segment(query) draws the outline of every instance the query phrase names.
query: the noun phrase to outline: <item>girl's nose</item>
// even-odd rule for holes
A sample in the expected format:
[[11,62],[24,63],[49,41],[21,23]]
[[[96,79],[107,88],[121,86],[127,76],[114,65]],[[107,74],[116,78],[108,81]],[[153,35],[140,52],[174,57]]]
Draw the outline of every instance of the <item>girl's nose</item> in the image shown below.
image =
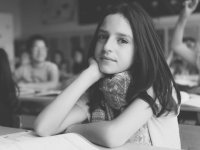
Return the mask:
[[114,44],[113,39],[110,38],[109,37],[105,43],[104,48],[104,52],[112,52],[113,50]]

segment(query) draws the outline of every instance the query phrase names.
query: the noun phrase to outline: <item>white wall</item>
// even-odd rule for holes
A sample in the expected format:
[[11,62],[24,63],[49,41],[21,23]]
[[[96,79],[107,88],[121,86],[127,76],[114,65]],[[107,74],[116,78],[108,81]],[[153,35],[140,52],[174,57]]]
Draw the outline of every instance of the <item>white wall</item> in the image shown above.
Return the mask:
[[[96,25],[93,25],[81,26],[78,24],[77,13],[78,9],[77,0],[65,0],[67,1],[71,1],[75,2],[76,6],[76,9],[75,20],[70,22],[66,22],[54,24],[48,24],[46,25],[42,23],[41,14],[42,16],[42,9],[43,11],[42,4],[41,6],[43,0],[0,0],[0,13],[7,13],[12,14],[13,18],[14,28],[14,35],[15,39],[17,38],[21,38],[37,33],[52,34],[57,33],[57,34],[61,33],[65,33],[78,31],[78,32],[83,30],[84,31],[91,30],[95,29]],[[60,0],[55,0],[56,2]]]
[[54,23],[46,24],[42,23],[42,12],[43,8],[42,3],[43,0],[21,0],[22,20],[22,27],[23,31],[22,32],[24,36],[28,36],[32,34],[38,33],[45,34],[64,33],[78,31],[95,29],[93,28],[97,27],[94,25],[80,26],[78,23],[77,14],[78,8],[77,10],[78,5],[77,4],[77,0],[65,0],[67,1],[71,1],[75,3],[75,7],[76,11],[74,20],[73,21],[69,21],[58,23]]
[[5,49],[6,53],[7,52],[9,60],[12,70],[14,69],[15,60],[14,59],[14,52],[13,43],[14,39],[13,24],[13,16],[11,14],[7,13],[0,13],[0,47],[4,49]]
[[0,0],[0,13],[8,13],[12,15],[13,16],[13,20],[14,26],[13,24],[14,30],[14,37],[16,37],[16,38],[21,36],[21,24],[20,9],[20,0]]

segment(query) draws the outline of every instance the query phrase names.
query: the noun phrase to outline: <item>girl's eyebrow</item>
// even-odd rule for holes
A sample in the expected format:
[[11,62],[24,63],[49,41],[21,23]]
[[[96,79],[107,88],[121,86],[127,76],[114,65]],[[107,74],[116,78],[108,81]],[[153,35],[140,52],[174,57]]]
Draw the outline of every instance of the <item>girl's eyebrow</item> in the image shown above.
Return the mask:
[[122,33],[117,33],[117,35],[124,37],[126,37],[131,39],[134,38],[130,35]]
[[[120,32],[117,33],[118,36],[127,37],[127,38],[132,39],[133,37],[131,35],[122,33]],[[108,33],[106,30],[100,29],[99,28],[99,33]]]
[[99,32],[105,33],[109,33],[108,32],[102,29],[99,29]]

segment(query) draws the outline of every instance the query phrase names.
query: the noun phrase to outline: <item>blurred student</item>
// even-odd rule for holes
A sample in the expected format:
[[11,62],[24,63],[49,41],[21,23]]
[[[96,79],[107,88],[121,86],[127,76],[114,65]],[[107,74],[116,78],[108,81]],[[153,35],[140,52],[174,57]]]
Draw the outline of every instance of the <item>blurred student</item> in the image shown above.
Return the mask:
[[12,77],[12,75],[9,62],[8,59],[8,57],[4,49],[0,48],[0,125],[3,126],[14,127],[16,122],[14,121],[16,121],[15,117],[14,117],[17,112],[19,107],[19,103],[17,97],[17,87]]
[[21,52],[18,62],[16,65],[16,68],[19,68],[20,66],[29,65],[31,60],[30,59],[30,54],[26,51],[25,50]]
[[30,64],[19,67],[15,72],[15,78],[18,84],[21,89],[31,89],[39,91],[46,90],[55,89],[58,85],[59,78],[59,74],[58,67],[53,63],[49,61],[47,61],[48,52],[48,48],[46,39],[42,36],[38,35],[33,35],[28,41],[28,49],[30,52],[31,60]]
[[[183,4],[184,6],[184,7],[180,14],[174,29],[174,32],[172,38],[171,48],[174,52],[180,56],[187,62],[196,67],[198,71],[198,75],[200,72],[200,49],[199,42],[197,42],[194,40],[188,39],[184,40],[184,31],[188,20],[192,13],[194,12],[198,5],[199,1],[200,0],[185,0]],[[195,87],[195,88],[190,90],[190,92],[199,93],[200,93],[200,87]]]
[[65,59],[64,60],[64,55],[62,51],[58,50],[54,51],[56,52],[53,52],[52,58],[52,62],[53,62],[57,65],[59,69],[61,68],[62,64],[63,63]]
[[176,53],[173,53],[173,57],[169,65],[173,75],[175,76],[178,75],[187,76],[196,75],[198,74],[198,70],[197,70],[196,66],[192,65],[189,63],[184,59]]
[[69,65],[65,58],[64,59],[64,55],[62,51],[57,50],[53,53],[52,62],[54,62],[56,64],[59,70],[59,81],[61,82],[66,80],[70,78],[72,75],[73,74],[69,73]]
[[78,48],[72,53],[73,57],[73,65],[72,70],[73,74],[77,75],[78,74],[82,71],[83,71],[84,67],[85,67],[85,63],[83,54],[83,50],[80,48]]
[[180,14],[177,22],[175,27],[172,39],[171,47],[173,51],[184,59],[184,60],[200,69],[200,48],[198,42],[197,42],[193,39],[184,39],[184,32],[186,24],[188,19],[191,15],[192,13],[197,7],[199,0],[186,0],[184,3],[184,7]]

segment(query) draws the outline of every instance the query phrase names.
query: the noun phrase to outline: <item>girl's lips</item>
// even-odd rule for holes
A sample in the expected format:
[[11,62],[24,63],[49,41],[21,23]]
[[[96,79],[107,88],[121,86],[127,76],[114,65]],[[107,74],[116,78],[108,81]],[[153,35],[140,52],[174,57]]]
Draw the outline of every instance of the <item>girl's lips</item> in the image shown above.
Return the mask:
[[103,56],[99,59],[106,60],[117,62],[118,61],[110,57]]

